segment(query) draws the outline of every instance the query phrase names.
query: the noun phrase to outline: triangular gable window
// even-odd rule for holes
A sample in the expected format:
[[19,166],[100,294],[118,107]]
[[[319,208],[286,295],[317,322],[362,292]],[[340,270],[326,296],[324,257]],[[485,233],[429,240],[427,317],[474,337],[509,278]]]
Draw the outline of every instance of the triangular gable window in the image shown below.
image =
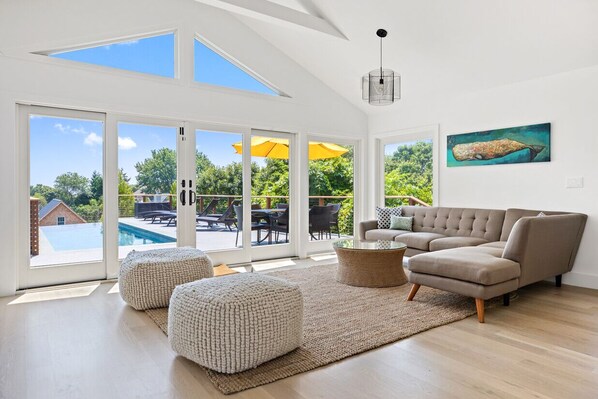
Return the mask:
[[175,33],[169,33],[154,36],[109,43],[87,48],[41,53],[50,57],[120,69],[130,71],[172,78],[175,78]]
[[197,82],[254,92],[278,96],[282,94],[271,88],[231,61],[216,52],[195,38],[194,43],[194,80]]

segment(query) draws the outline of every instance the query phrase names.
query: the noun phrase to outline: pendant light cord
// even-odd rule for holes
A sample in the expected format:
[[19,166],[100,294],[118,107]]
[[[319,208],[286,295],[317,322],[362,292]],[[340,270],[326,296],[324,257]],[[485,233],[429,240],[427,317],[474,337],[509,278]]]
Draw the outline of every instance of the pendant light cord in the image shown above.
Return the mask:
[[382,61],[382,37],[380,37],[380,78],[379,82],[381,85],[384,84],[383,72]]

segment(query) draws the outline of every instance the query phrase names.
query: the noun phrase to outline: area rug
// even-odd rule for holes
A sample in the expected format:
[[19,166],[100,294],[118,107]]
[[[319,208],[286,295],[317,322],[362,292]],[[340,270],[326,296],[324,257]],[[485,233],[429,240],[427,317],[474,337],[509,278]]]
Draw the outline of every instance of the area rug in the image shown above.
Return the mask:
[[[304,296],[304,341],[301,347],[289,353],[250,370],[234,374],[224,374],[205,369],[209,378],[222,393],[230,394],[269,383],[323,366],[340,360],[402,339],[433,328],[463,319],[476,313],[474,299],[422,286],[412,302],[405,301],[412,284],[388,288],[365,288],[348,286],[335,281],[336,264],[300,269],[272,272],[267,275],[279,277],[299,284]],[[167,308],[146,311],[150,318],[167,334]]]

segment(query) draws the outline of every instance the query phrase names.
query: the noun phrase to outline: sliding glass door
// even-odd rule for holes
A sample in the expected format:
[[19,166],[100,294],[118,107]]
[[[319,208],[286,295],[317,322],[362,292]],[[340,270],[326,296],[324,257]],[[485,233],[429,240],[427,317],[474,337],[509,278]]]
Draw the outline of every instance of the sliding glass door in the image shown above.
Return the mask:
[[182,124],[163,121],[150,121],[130,120],[126,122],[121,121],[117,122],[118,160],[118,255],[121,260],[132,250],[143,250],[176,247],[177,235],[177,207],[179,203],[177,196],[177,162],[177,137]]
[[24,288],[117,277],[120,263],[131,251],[192,246],[207,252],[215,263],[239,264],[257,260],[296,255],[298,204],[294,203],[296,159],[294,152],[294,135],[172,120],[29,106],[20,106],[20,178],[21,261],[18,286]]
[[105,233],[104,179],[105,173],[105,114],[29,106],[21,106],[19,115],[20,137],[19,147],[20,159],[19,178],[22,183],[19,195],[20,242],[24,243],[21,249],[20,276],[20,288],[104,278],[107,272],[104,265],[106,240]]

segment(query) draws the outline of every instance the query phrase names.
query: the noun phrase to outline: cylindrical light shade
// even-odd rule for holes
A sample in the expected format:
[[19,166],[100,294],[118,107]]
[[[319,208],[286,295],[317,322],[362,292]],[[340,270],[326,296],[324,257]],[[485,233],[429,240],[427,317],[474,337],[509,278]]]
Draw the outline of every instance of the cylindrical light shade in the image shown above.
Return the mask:
[[396,100],[400,99],[400,75],[389,69],[382,69],[382,77],[379,68],[363,76],[362,81],[362,99],[372,105],[387,105],[391,104]]

